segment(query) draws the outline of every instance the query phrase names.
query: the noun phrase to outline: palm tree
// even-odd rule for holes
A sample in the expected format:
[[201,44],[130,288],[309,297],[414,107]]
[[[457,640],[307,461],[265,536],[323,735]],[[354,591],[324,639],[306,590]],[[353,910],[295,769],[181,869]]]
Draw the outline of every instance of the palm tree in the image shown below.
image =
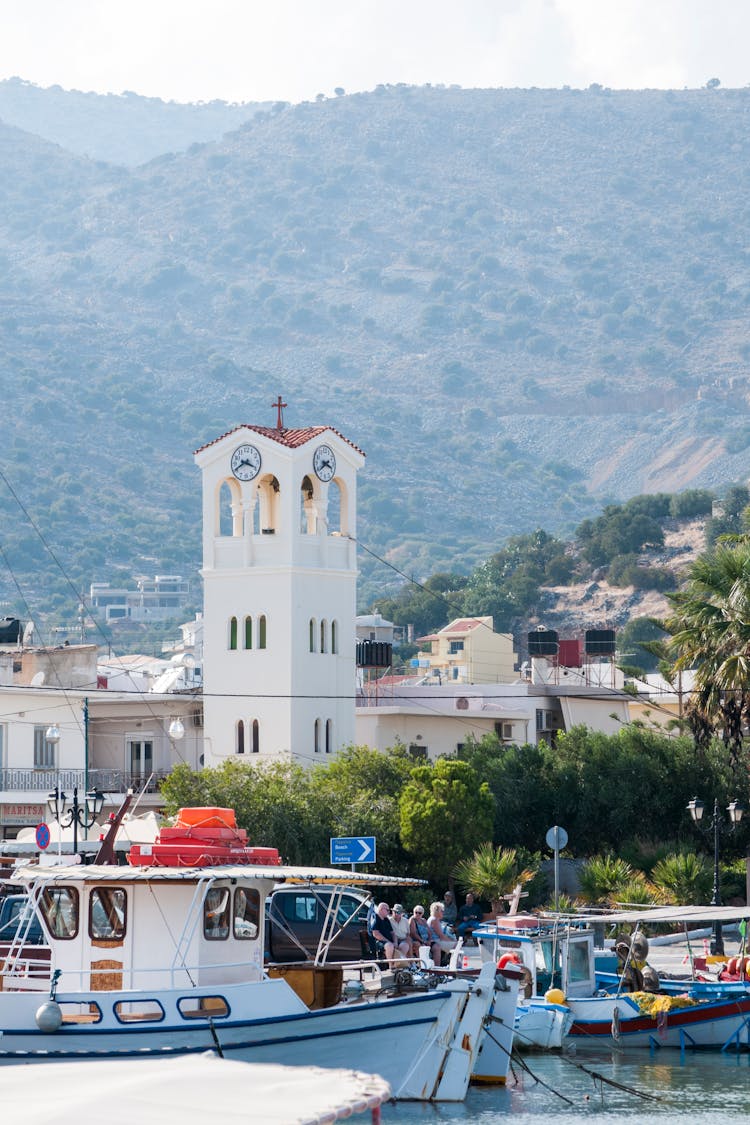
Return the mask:
[[710,893],[712,877],[706,859],[691,852],[668,855],[655,865],[651,874],[652,882],[666,894],[673,903],[680,904],[700,903],[707,901]]
[[581,897],[586,901],[593,903],[608,904],[623,896],[617,893],[634,878],[634,871],[630,864],[618,857],[609,854],[592,857],[583,865],[579,874],[579,882]]
[[664,625],[671,634],[670,647],[677,657],[675,669],[695,668],[696,694],[690,708],[691,727],[699,745],[705,745],[716,729],[720,728],[729,747],[733,766],[737,767],[742,743],[743,713],[750,715],[750,538],[742,537],[731,541],[720,541],[713,549],[698,557],[691,566],[686,587],[669,597],[673,608]]
[[529,882],[536,873],[536,869],[522,868],[520,859],[515,849],[495,847],[491,842],[480,845],[469,859],[461,861],[455,868],[454,873],[459,883],[478,897],[491,901],[493,914],[497,915],[503,911],[504,896],[511,894],[517,885]]

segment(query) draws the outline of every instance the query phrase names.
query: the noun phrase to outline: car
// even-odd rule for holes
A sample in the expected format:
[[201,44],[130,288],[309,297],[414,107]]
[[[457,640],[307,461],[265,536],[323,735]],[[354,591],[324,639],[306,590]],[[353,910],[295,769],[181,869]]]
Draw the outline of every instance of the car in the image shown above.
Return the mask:
[[372,900],[362,892],[351,889],[341,893],[325,887],[280,886],[273,891],[267,902],[266,921],[266,954],[269,960],[275,962],[301,961],[315,957],[324,927],[325,920],[335,894],[339,900],[335,907],[336,934],[326,957],[327,961],[360,960],[367,951],[367,919]]
[[4,944],[13,942],[18,931],[24,945],[39,945],[46,944],[46,938],[43,932],[39,919],[33,912],[27,896],[23,894],[7,895],[0,900],[0,943]]

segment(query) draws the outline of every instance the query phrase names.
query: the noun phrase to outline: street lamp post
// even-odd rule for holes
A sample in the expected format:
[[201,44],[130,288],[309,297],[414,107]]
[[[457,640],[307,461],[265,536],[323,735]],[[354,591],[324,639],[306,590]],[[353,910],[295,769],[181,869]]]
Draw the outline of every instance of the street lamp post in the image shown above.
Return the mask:
[[86,793],[84,803],[79,805],[77,787],[74,787],[71,806],[67,809],[67,798],[57,785],[49,795],[48,806],[61,828],[73,825],[73,852],[77,853],[78,833],[78,826],[85,830],[91,827],[101,812],[104,802],[104,795],[98,790],[92,790]]
[[[708,823],[704,825],[703,819],[706,803],[697,797],[691,800],[687,807],[696,826],[708,839],[713,834],[714,858],[713,883],[711,906],[717,907],[721,906],[719,859],[720,855],[720,836],[723,831],[735,831],[741,820],[745,811],[744,806],[736,800],[731,801],[727,809],[729,816],[729,827],[720,815],[718,799],[715,799],[713,813]],[[724,947],[721,921],[714,918],[713,929],[713,938],[710,948],[713,955],[724,956]]]

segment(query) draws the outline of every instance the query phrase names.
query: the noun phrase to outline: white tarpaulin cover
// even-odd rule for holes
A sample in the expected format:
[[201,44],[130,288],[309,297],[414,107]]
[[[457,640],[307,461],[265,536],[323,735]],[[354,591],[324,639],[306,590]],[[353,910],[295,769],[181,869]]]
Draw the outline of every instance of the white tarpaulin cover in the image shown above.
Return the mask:
[[[117,831],[116,840],[133,843],[153,843],[158,836],[159,824],[156,816],[152,811],[139,816],[130,816],[126,814]],[[59,841],[73,842],[73,825],[60,828],[58,821],[54,820],[48,824],[50,832],[50,848]],[[102,824],[96,824],[87,833],[79,827],[77,834],[78,841],[88,840],[96,841],[107,828],[106,822]],[[19,843],[35,843],[36,828],[22,828],[16,837]]]
[[227,1125],[321,1125],[372,1110],[390,1097],[390,1085],[378,1076],[350,1070],[249,1063],[222,1059],[212,1054],[168,1059],[65,1062],[2,1066],[2,1102],[5,1119],[15,1118],[27,1125],[50,1125],[88,1119],[96,1106],[96,1118],[110,1125],[132,1125],[136,1122],[157,1122],[161,1125],[205,1125],[208,1121]]

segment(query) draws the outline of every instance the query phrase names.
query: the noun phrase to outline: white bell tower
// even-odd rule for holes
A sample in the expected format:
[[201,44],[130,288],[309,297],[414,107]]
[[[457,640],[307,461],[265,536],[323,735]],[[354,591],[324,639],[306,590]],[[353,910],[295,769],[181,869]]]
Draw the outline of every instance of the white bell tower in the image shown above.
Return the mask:
[[331,427],[284,428],[282,402],[279,396],[277,427],[241,425],[197,450],[194,458],[202,473],[203,496],[204,666],[204,725],[205,765],[214,767],[230,757],[249,762],[289,757],[305,765],[322,760],[355,740],[356,473],[364,464],[364,453]]

